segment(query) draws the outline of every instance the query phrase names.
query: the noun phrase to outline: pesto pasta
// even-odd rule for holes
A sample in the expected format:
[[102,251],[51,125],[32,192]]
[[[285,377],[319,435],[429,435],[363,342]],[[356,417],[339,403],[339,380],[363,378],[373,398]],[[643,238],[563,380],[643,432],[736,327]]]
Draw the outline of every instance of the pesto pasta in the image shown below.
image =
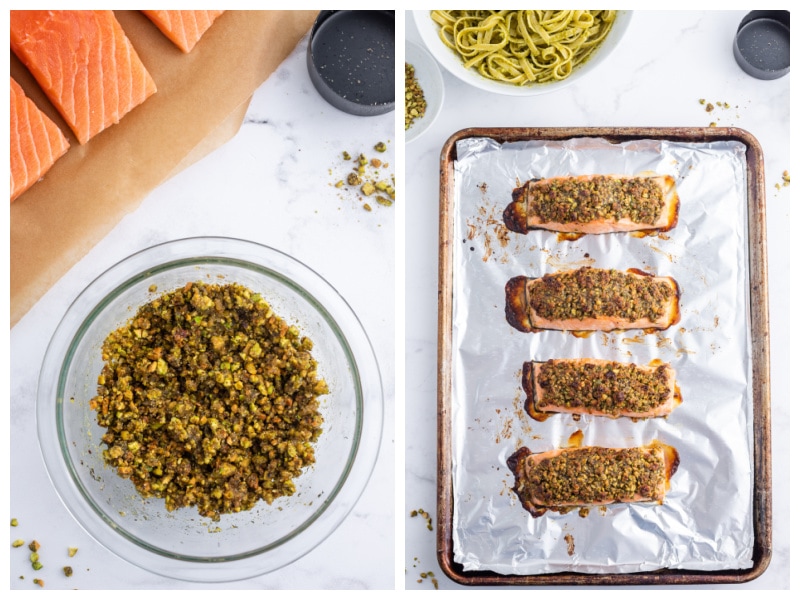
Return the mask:
[[433,10],[430,17],[439,25],[439,36],[443,43],[460,56],[466,68],[474,68],[483,76],[489,79],[521,86],[563,80],[571,74],[574,68],[584,62],[606,37],[616,19],[616,11],[558,10],[481,11],[459,10],[445,11]]

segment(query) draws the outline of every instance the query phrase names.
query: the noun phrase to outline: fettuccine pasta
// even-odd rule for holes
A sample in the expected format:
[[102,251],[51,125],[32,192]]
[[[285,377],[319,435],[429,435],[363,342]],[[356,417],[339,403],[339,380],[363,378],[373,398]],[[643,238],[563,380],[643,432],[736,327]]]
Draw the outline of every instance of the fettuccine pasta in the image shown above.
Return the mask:
[[484,11],[457,10],[447,11],[433,10],[430,17],[439,25],[439,38],[460,56],[466,68],[474,68],[485,78],[517,85],[524,85],[562,80],[569,76],[575,67],[584,62],[606,37],[616,17],[616,11],[556,10]]

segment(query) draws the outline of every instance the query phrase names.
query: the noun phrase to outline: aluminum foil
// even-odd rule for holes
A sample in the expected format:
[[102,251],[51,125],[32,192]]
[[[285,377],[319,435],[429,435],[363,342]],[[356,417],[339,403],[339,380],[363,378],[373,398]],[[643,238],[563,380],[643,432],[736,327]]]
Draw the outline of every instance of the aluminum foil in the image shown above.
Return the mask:
[[[666,568],[712,570],[750,568],[754,543],[753,506],[752,363],[749,315],[747,201],[745,146],[738,142],[684,143],[647,139],[615,144],[597,138],[501,143],[483,137],[458,141],[455,169],[453,291],[452,422],[454,507],[453,522],[454,560],[468,570],[489,570],[502,574],[530,575],[569,571],[587,573],[631,573]],[[533,276],[583,266],[622,269],[634,268],[675,278],[681,288],[681,322],[662,332],[623,331],[579,337],[559,330],[525,334],[512,328],[505,319],[504,284],[515,275]],[[565,446],[579,429],[585,445],[620,447],[645,445],[656,439],[677,448],[681,460],[663,504],[647,503],[594,507],[582,518],[577,510],[532,518],[513,493],[514,478],[505,460],[522,445],[539,452]],[[570,242],[549,231],[530,231],[526,236],[507,231],[501,214],[511,199],[512,189],[529,178],[604,173],[632,174],[657,173],[675,177],[681,206],[677,228],[659,235],[639,237],[626,233],[587,235]],[[525,414],[521,375],[523,361],[591,357],[646,364],[657,358],[675,367],[683,402],[666,418],[633,420],[555,415],[540,423]]]

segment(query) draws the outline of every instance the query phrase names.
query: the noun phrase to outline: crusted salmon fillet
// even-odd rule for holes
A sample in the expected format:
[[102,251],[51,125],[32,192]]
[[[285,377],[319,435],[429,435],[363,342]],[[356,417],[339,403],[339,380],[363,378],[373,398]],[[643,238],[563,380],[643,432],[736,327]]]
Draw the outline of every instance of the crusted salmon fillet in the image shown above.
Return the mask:
[[10,198],[12,202],[41,178],[59,158],[65,154],[69,146],[68,141],[56,124],[39,109],[14,79],[10,77]]
[[130,111],[156,92],[156,85],[111,10],[52,10],[21,11],[10,11],[10,38],[12,50],[33,75],[45,93],[64,118],[81,144],[117,122]]
[[224,11],[220,10],[143,10],[142,12],[151,20],[166,37],[185,53],[189,53],[215,21]]
[[660,277],[634,269],[624,271],[583,267],[576,270],[561,271],[538,278],[514,277],[505,285],[507,321],[519,331],[529,332],[545,329],[572,331],[631,329],[666,329],[680,320],[679,298],[680,292],[677,282],[670,277]]
[[599,234],[603,233],[657,230],[664,231],[674,228],[677,223],[680,204],[674,178],[667,175],[639,176],[613,175],[581,175],[529,180],[512,192],[513,201],[504,210],[504,221],[508,229],[523,234],[535,228],[567,233]]
[[627,448],[610,448],[594,446],[558,449],[535,454],[525,446],[519,449],[506,460],[515,478],[514,490],[525,509],[535,517],[541,516],[548,510],[566,511],[572,508],[620,503],[663,502],[669,487],[669,481],[679,465],[679,456],[674,447],[655,441],[646,446]]
[[573,359],[552,359],[545,362],[527,362],[523,364],[522,385],[526,395],[526,410],[531,417],[538,419],[540,415],[550,413],[585,414],[615,418],[619,417],[642,418],[665,417],[680,403],[675,371],[670,365],[663,363],[644,365],[589,358]]

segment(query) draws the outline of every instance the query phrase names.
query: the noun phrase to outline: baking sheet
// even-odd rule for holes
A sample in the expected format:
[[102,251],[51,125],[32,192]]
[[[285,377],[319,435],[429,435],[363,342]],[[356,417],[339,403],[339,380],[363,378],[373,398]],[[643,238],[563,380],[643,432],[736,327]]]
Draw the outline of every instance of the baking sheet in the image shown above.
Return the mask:
[[[616,144],[596,138],[509,143],[467,137],[457,142],[452,224],[452,394],[443,442],[452,441],[452,558],[463,571],[527,574],[560,572],[623,573],[660,569],[713,570],[753,568],[755,553],[762,569],[762,547],[755,552],[754,520],[753,361],[748,286],[748,199],[752,186],[745,144],[732,139],[700,143],[645,139]],[[643,335],[639,332],[598,334],[583,339],[562,332],[518,333],[505,323],[503,287],[508,278],[521,274],[532,275],[585,265],[622,268],[634,267],[676,277],[682,289],[682,322],[664,333]],[[565,445],[571,432],[583,430],[584,444],[635,445],[657,438],[678,448],[682,462],[664,506],[640,505],[593,509],[585,519],[576,512],[533,519],[518,504],[505,460],[521,444],[537,451]],[[679,227],[662,236],[638,238],[627,234],[586,236],[575,242],[559,241],[556,233],[532,232],[523,237],[506,231],[500,218],[516,180],[569,173],[638,172],[649,170],[674,174],[682,201]],[[519,382],[522,361],[566,356],[590,356],[645,362],[658,357],[675,365],[685,402],[667,419],[631,421],[557,416],[540,425],[522,411],[524,397]]]

